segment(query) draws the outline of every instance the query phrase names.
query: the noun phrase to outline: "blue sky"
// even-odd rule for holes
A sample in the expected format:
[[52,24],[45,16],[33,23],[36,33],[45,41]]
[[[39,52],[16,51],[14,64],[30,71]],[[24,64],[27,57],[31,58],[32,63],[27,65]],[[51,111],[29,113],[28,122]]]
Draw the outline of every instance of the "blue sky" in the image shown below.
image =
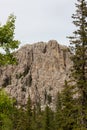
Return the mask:
[[74,29],[74,25],[73,27],[71,16],[75,11],[75,4],[77,0],[0,0],[0,23],[4,24],[6,21],[9,14],[14,13],[14,16],[15,14],[17,18],[16,21],[15,38],[21,41],[22,45],[29,43],[30,44],[36,42],[42,41],[46,42],[53,39],[58,41],[61,44],[67,45],[69,44],[69,40],[65,37],[71,35]]

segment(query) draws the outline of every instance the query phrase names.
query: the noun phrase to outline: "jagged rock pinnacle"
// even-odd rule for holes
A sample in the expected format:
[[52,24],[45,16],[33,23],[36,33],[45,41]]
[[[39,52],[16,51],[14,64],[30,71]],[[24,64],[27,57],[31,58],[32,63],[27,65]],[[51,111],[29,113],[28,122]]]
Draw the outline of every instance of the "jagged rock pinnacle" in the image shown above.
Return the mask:
[[9,65],[5,67],[1,68],[0,69],[1,76],[0,79],[0,86],[5,88],[5,89],[11,96],[16,98],[17,101],[19,106],[21,105],[25,105],[27,101],[28,95],[30,94],[32,101],[33,104],[38,104],[36,103],[40,102],[43,110],[44,106],[48,103],[52,108],[55,103],[55,101],[57,92],[62,90],[63,88],[64,80],[67,79],[68,79],[68,75],[70,67],[71,67],[72,63],[70,59],[71,54],[69,50],[66,46],[60,45],[55,40],[51,40],[47,43],[41,42],[34,44],[30,45],[26,45],[17,51],[15,55],[16,55],[18,61],[18,65],[13,65],[15,66]]

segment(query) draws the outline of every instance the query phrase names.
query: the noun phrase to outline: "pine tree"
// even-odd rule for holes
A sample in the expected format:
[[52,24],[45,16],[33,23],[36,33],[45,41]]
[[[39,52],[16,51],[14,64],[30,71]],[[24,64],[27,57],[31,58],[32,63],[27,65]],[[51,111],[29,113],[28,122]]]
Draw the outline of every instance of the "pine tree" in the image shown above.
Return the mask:
[[49,112],[49,108],[50,107],[46,106],[45,111],[45,130],[50,130],[50,125]]
[[80,117],[79,125],[80,123],[82,127],[83,130],[83,128],[87,128],[87,111],[86,113],[87,109],[87,2],[84,0],[77,0],[76,7],[76,13],[72,15],[73,20],[73,24],[77,27],[77,30],[72,33],[75,34],[71,37],[69,37],[70,39],[71,44],[73,44],[74,50],[74,54],[71,59],[72,59],[73,63],[73,65],[72,76],[76,84],[76,89],[78,89],[78,96],[79,94],[78,101],[79,99],[78,103],[79,103],[78,105],[80,106],[79,111],[81,116]]
[[23,110],[22,106],[19,110],[18,107],[16,111],[15,109],[14,112],[15,116],[14,114],[15,118],[13,120],[14,129],[17,130],[26,130],[26,126],[27,128],[26,123],[26,115],[25,110]]
[[55,129],[54,124],[54,114],[52,110],[51,111],[51,107],[50,109],[48,105],[45,107],[44,116],[44,125],[43,129],[46,130],[51,130]]
[[61,130],[80,130],[81,125],[77,122],[80,120],[78,120],[80,117],[79,111],[77,110],[79,110],[79,106],[76,104],[78,104],[78,100],[76,96],[76,90],[74,89],[74,85],[69,85],[69,84],[66,80],[65,83],[63,91],[60,93],[58,93],[57,98],[56,112],[55,115],[55,123],[56,129]]
[[26,125],[26,130],[32,130],[32,105],[30,95],[29,95],[27,103],[26,114],[27,119],[26,117],[27,120],[26,121],[27,124]]
[[74,95],[73,86],[69,85],[66,80],[65,82],[64,89],[61,94],[61,96],[62,100],[61,98],[62,106],[62,118],[61,122],[62,120],[62,125],[61,125],[64,130],[66,129],[67,130],[73,130],[76,126],[77,128],[77,122],[76,121],[77,119],[76,114],[77,110],[76,103],[74,97]]
[[61,130],[62,118],[62,101],[61,96],[62,94],[58,92],[57,95],[56,107],[55,120],[55,126],[57,130],[61,129],[59,130]]

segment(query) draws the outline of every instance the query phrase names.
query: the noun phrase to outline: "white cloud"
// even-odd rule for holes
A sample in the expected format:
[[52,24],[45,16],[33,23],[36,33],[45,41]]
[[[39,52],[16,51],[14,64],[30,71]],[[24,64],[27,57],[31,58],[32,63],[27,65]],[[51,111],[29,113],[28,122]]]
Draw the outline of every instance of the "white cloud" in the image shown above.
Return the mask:
[[61,42],[62,43],[67,43],[68,39],[67,41],[66,37],[72,30],[71,18],[72,13],[74,13],[74,2],[75,4],[76,0],[0,0],[0,20],[1,22],[5,22],[9,14],[13,12],[17,16],[16,25],[16,29],[15,34],[16,32],[16,38],[17,38],[23,42],[26,43],[26,42],[30,43],[35,41],[39,41],[41,40],[46,41],[51,39],[55,39]]

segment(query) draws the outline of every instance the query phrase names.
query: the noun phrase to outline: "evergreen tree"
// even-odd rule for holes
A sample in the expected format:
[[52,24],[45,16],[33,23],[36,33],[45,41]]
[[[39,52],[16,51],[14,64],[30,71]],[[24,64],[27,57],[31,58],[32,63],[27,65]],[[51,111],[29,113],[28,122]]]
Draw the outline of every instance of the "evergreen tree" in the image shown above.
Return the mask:
[[69,85],[69,82],[68,84],[66,80],[65,83],[63,91],[60,93],[58,93],[57,98],[56,110],[55,117],[55,123],[56,129],[61,130],[79,130],[81,126],[82,125],[78,124],[78,120],[80,116],[79,111],[78,98],[77,100],[76,94],[76,90],[74,88],[74,84],[73,86]]
[[77,117],[76,116],[77,108],[75,104],[76,103],[74,97],[73,86],[69,85],[68,84],[66,80],[65,82],[64,89],[61,94],[62,98],[61,100],[62,102],[62,125],[61,125],[63,129],[63,130],[67,129],[65,130],[74,130],[75,127],[77,127],[77,122],[76,121]]
[[37,106],[37,103],[35,107],[34,105],[32,116],[33,114],[33,119],[32,117],[33,121],[33,125],[31,126],[33,126],[33,130],[39,130],[37,129],[42,130],[43,126],[43,112],[41,110],[40,106],[41,105]]
[[54,114],[52,110],[50,109],[48,105],[47,105],[44,112],[44,125],[43,129],[46,130],[51,130],[55,129],[54,122]]
[[49,108],[50,107],[46,106],[45,111],[45,130],[50,130],[50,125],[49,112]]
[[61,96],[62,94],[58,92],[57,95],[56,107],[55,120],[55,127],[57,130],[61,130],[61,129],[62,125],[61,127],[62,123],[62,101]]
[[73,99],[74,94],[73,91],[73,87],[69,85],[68,85],[67,81],[65,81],[64,90],[60,93],[58,93],[57,98],[56,110],[56,114],[55,119],[56,117],[55,121],[56,119],[56,129],[61,130],[74,130],[73,128],[75,127],[76,129],[76,119],[77,119],[75,115],[76,115],[76,112],[77,108],[75,104],[74,97]]
[[72,15],[74,25],[77,27],[77,30],[73,32],[74,36],[70,37],[69,36],[71,44],[73,44],[74,48],[74,55],[72,57],[73,65],[72,78],[73,76],[75,83],[76,81],[76,86],[75,86],[78,91],[78,95],[79,95],[78,99],[79,110],[81,116],[78,118],[81,118],[77,120],[79,120],[79,124],[81,124],[82,128],[83,130],[83,128],[87,128],[87,2],[84,0],[77,0],[76,7],[76,13]]
[[26,130],[27,125],[26,124],[26,115],[25,110],[23,110],[22,106],[19,110],[17,107],[18,111],[17,109],[16,112],[14,110],[15,115],[16,113],[14,120],[13,124],[14,122],[13,126],[14,124],[14,129],[17,130]]
[[27,103],[26,116],[27,117],[26,120],[27,118],[26,123],[27,123],[26,126],[26,130],[32,130],[32,105],[30,95],[29,95]]

